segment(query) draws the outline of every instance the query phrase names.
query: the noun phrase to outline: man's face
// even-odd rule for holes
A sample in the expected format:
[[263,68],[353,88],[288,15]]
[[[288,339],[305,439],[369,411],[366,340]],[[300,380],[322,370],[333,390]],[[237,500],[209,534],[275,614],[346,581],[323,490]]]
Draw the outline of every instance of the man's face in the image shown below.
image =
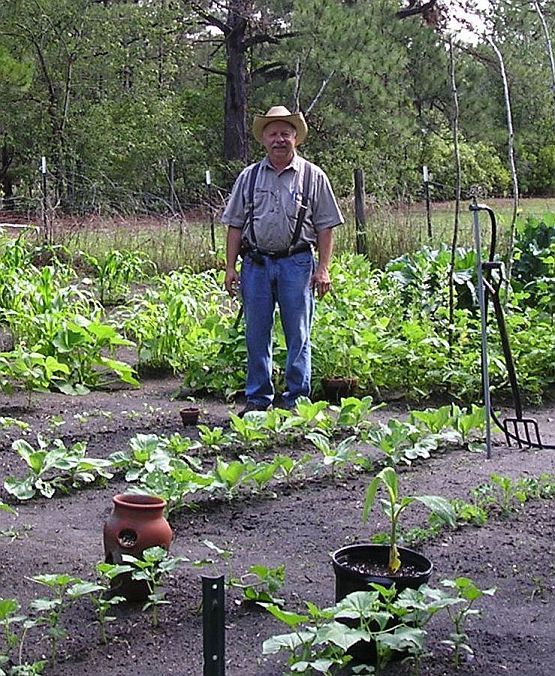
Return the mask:
[[296,142],[296,130],[294,126],[284,121],[274,121],[265,126],[262,135],[263,144],[267,151],[270,161],[280,164],[291,159],[294,153]]

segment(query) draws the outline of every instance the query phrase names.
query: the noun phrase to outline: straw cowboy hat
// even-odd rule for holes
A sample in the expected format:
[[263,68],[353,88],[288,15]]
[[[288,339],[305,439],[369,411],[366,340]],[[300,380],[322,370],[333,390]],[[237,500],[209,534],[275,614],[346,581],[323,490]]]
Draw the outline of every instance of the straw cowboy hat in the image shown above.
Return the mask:
[[304,117],[302,113],[291,113],[285,106],[272,106],[265,115],[256,115],[254,119],[253,128],[253,135],[258,142],[262,143],[262,136],[264,128],[271,122],[282,121],[289,123],[297,130],[296,145],[299,145],[304,142],[308,133],[308,128]]

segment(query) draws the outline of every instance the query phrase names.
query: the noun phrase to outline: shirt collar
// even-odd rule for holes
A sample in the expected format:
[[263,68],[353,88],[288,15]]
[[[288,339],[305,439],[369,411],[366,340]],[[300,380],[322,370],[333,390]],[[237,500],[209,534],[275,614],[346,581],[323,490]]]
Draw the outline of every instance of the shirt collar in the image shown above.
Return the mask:
[[[297,172],[301,171],[300,170],[302,161],[298,154],[295,152],[293,157],[290,163],[283,169],[282,173],[290,169],[292,169]],[[271,163],[266,155],[261,162],[261,167],[267,169],[275,170]]]

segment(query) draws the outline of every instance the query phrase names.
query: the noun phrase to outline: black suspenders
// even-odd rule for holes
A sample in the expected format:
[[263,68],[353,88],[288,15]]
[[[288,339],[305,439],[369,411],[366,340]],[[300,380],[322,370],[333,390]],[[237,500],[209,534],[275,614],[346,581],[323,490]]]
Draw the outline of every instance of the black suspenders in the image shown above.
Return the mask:
[[[284,257],[293,253],[300,237],[309,202],[312,173],[312,167],[308,162],[304,162],[303,179],[303,189],[302,200],[297,217],[295,229],[289,247],[283,251],[273,252],[275,257]],[[261,164],[260,162],[253,166],[249,176],[248,199],[247,208],[246,229],[250,231],[251,239],[254,247],[254,252],[262,254],[257,247],[254,226],[254,191]],[[243,248],[247,251],[253,249],[246,238],[243,238]]]

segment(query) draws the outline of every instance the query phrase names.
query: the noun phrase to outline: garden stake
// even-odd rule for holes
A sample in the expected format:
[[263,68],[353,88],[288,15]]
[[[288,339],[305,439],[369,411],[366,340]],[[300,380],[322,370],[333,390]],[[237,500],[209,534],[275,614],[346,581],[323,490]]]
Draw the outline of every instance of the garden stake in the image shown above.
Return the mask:
[[474,195],[473,202],[469,207],[473,212],[473,231],[477,258],[476,262],[477,278],[477,289],[479,302],[481,323],[481,350],[482,382],[483,396],[486,413],[485,419],[486,425],[486,458],[491,459],[491,421],[490,417],[491,405],[488,363],[487,338],[487,320],[486,316],[487,312],[481,255],[481,243],[480,228],[478,212],[482,207],[478,204]]
[[209,576],[202,576],[203,620],[203,645],[204,665],[203,676],[225,676],[225,664],[224,660],[225,650],[225,627],[224,623],[225,611],[224,588],[224,575],[215,577]]
[[[477,255],[478,289],[482,319],[482,365],[484,369],[484,357],[487,378],[487,338],[485,332],[485,325],[487,321],[487,305],[488,295],[492,298],[508,376],[511,388],[515,412],[515,416],[505,418],[500,421],[492,408],[489,390],[489,382],[483,381],[485,407],[489,413],[486,417],[486,435],[488,431],[490,417],[505,434],[507,445],[511,447],[511,440],[516,441],[519,448],[555,448],[550,445],[543,444],[540,435],[538,424],[534,418],[523,418],[522,405],[514,363],[512,355],[501,302],[499,293],[503,280],[503,264],[494,260],[497,232],[496,221],[494,211],[487,206],[476,204],[476,199],[470,207],[474,216],[474,226]],[[491,242],[488,262],[481,263],[480,235],[477,211],[486,211],[490,219],[491,227]],[[495,278],[492,274],[493,270],[499,273]],[[482,304],[484,308],[482,313]]]

